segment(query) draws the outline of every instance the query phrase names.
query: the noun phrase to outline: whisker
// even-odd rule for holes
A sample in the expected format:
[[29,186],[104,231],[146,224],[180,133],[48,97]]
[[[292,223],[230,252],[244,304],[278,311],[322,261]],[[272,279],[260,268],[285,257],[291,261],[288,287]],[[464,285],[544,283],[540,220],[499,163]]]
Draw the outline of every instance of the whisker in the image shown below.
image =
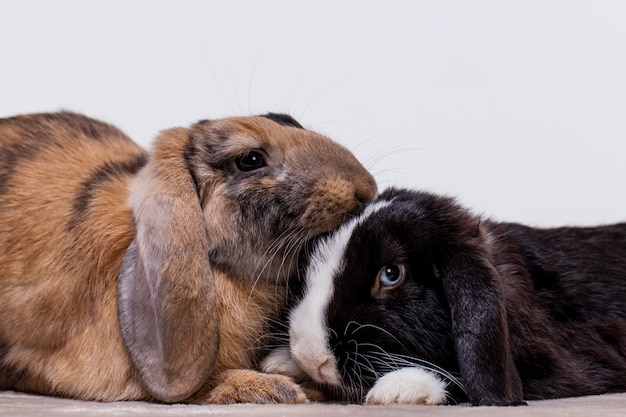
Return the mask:
[[359,324],[359,328],[358,326],[351,334],[354,335],[356,332],[366,328],[372,328],[386,334],[387,335],[393,339],[404,351],[408,351],[408,350],[404,344],[396,337],[391,333],[385,329],[379,326],[371,324]]
[[348,331],[350,326],[352,325],[356,325],[357,327],[355,330],[350,333],[350,335],[352,335],[357,332],[362,325],[359,323],[353,320],[349,322],[348,322],[344,330],[344,336],[348,336]]
[[[279,272],[277,276],[280,277],[281,275],[280,273],[285,265],[286,261],[288,261],[287,266],[288,271],[292,269],[294,260],[297,261],[297,256],[303,246],[306,235],[305,236],[306,231],[300,229],[297,233],[293,233],[284,243],[283,248],[285,255],[282,260],[281,264],[279,268]],[[285,279],[289,279],[287,275]]]
[[283,246],[285,240],[290,238],[291,235],[297,233],[297,230],[284,230],[278,237],[274,239],[274,241],[270,243],[262,255],[259,259],[264,259],[268,254],[272,253],[273,256],[269,256],[268,260],[264,265],[261,271],[262,273],[265,268],[273,259],[273,258],[277,253]]
[[449,372],[435,364],[425,360],[404,355],[398,354],[388,354],[389,356],[394,357],[398,360],[399,359],[404,361],[410,364],[419,364],[428,366],[430,370],[435,371],[446,377],[456,383],[457,383],[460,388],[464,389],[459,379]]
[[382,374],[378,372],[368,357],[369,356],[359,353],[355,353],[356,358],[361,358],[367,362],[367,364],[365,364],[361,362],[359,362],[365,369],[369,371],[374,375],[377,380]]
[[354,377],[349,374],[349,384],[350,392],[355,396],[349,400],[352,402],[357,402],[358,398],[357,397],[357,391],[363,391],[363,387],[364,385],[361,370],[360,364],[356,360],[352,358],[348,358],[349,360],[354,362],[356,365],[355,367],[351,367],[350,370]]
[[[357,342],[356,339],[351,338],[348,343],[355,343],[355,349],[351,352],[346,352],[347,358],[344,365],[343,373],[346,374],[345,368],[348,364],[348,362],[352,362],[359,371],[365,370],[370,371],[377,378],[389,372],[408,367],[417,367],[435,373],[464,391],[465,389],[459,378],[437,365],[428,361],[410,356],[387,352],[379,345],[372,343]],[[382,327],[371,324],[361,324],[355,321],[350,321],[344,329],[344,337],[354,336],[357,332],[370,328],[383,333],[391,337],[405,352],[409,351],[394,335]],[[351,332],[350,329],[353,325],[357,326]],[[367,348],[367,352],[362,350]],[[354,354],[354,358],[349,355]]]
[[[266,249],[260,259],[266,258],[266,260],[259,272],[257,273],[247,301],[250,301],[254,290],[262,278],[263,274],[279,253],[284,250],[285,242],[295,238],[296,234],[301,233],[299,230],[288,230],[280,234]],[[259,266],[258,264],[255,270],[258,270]]]
[[[256,349],[270,347],[282,347],[289,346],[290,341],[289,336],[284,333],[265,333],[254,340],[251,344],[250,349]],[[271,341],[271,343],[261,343],[265,340]]]
[[257,66],[261,56],[262,52],[261,50],[260,50],[257,55],[252,68],[249,80],[248,87],[247,101],[248,109],[248,114],[252,114],[251,105],[252,88],[253,84],[253,80],[254,76],[256,73]]
[[266,317],[266,321],[273,325],[283,328],[288,332],[289,328],[289,324],[288,321],[283,320],[270,317]]
[[334,329],[330,328],[328,328],[330,334],[331,332],[331,334],[335,340],[338,339],[338,335],[336,331]]
[[[372,357],[371,359],[377,362],[378,364],[388,367],[389,371],[393,371],[405,367],[416,367],[424,369],[437,374],[454,384],[464,391],[466,390],[459,379],[444,369],[428,361],[422,359],[396,354],[386,352],[377,345],[362,343],[362,345],[371,347],[377,349],[377,352],[371,352],[380,355],[378,358]],[[384,360],[387,359],[393,362],[394,366],[392,367]]]
[[250,346],[244,349],[244,351],[248,352],[263,351],[286,347],[285,346],[287,345],[281,344],[268,344],[266,345],[254,346]]
[[331,83],[325,88],[312,98],[304,109],[300,113],[300,117],[303,117],[309,109],[315,102],[318,99],[326,93],[332,88],[336,85],[348,78],[349,78],[354,74],[348,74],[344,76]]
[[226,102],[226,103],[233,113],[236,113],[234,107],[222,88],[212,67],[210,64],[206,50],[203,44],[201,44],[201,47],[206,64],[211,75],[222,97]]

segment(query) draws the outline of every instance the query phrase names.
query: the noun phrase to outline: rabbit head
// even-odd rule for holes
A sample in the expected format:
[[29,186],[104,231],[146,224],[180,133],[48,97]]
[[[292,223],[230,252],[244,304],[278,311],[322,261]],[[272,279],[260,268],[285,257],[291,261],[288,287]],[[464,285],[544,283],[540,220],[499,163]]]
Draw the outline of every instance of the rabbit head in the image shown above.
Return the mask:
[[324,136],[306,130],[289,116],[270,114],[263,117],[243,117],[199,122],[188,129],[178,128],[165,131],[157,139],[147,164],[132,181],[129,200],[136,226],[136,235],[127,252],[120,272],[118,289],[120,321],[126,345],[148,388],[157,398],[175,400],[190,394],[206,378],[214,360],[217,343],[214,284],[211,277],[217,271],[252,284],[260,280],[284,286],[297,269],[299,255],[306,242],[337,227],[376,195],[376,182],[350,152]]
[[202,122],[194,126],[191,135],[192,143],[187,155],[192,174],[198,187],[207,232],[210,237],[209,257],[213,266],[242,278],[279,280],[285,279],[295,272],[297,264],[294,260],[303,243],[320,234],[336,228],[349,216],[375,197],[376,185],[374,180],[350,152],[325,137],[305,130],[294,120],[283,115],[271,115],[267,117]]
[[360,398],[384,375],[405,367],[424,368],[455,384],[459,375],[469,400],[476,404],[511,404],[521,401],[521,383],[511,357],[501,282],[484,243],[478,218],[473,216],[450,199],[425,193],[391,189],[385,192],[358,217],[350,221],[320,243],[314,252],[307,272],[305,295],[290,315],[291,354],[296,363],[315,381],[333,386],[353,397]]

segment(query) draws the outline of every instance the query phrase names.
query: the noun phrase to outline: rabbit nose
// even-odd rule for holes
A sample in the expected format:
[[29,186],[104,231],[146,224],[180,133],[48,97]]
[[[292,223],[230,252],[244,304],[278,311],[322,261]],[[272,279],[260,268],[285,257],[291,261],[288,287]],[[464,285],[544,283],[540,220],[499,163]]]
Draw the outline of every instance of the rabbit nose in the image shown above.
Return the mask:
[[355,199],[362,205],[369,203],[375,199],[378,193],[378,190],[376,182],[372,176],[368,174],[359,179],[355,179],[354,192]]
[[319,383],[337,386],[341,386],[341,379],[337,370],[336,362],[333,356],[321,355],[310,356],[302,359],[292,353],[293,358],[300,368],[306,372],[312,379]]
[[350,178],[343,175],[330,175],[318,181],[311,196],[308,200],[306,209],[300,220],[301,224],[308,228],[312,228],[311,233],[316,234],[325,233],[338,227],[350,216],[358,214],[364,207],[377,196],[377,186],[375,180],[369,175],[360,175]]
[[317,374],[318,382],[322,382],[333,385],[340,385],[340,381],[339,376],[336,370],[336,363],[334,358],[330,357],[325,359],[321,364],[317,365],[317,369],[315,371],[316,376]]

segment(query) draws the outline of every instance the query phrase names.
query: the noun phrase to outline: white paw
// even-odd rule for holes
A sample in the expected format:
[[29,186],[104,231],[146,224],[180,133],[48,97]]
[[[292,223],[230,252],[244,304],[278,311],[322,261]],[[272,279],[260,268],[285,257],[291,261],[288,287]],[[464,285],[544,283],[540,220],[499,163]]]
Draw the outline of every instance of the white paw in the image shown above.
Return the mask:
[[418,404],[435,405],[444,403],[446,398],[446,384],[436,374],[420,368],[403,368],[383,375],[375,384],[367,394],[365,402],[372,405],[401,404]]
[[260,367],[263,372],[275,374],[279,374],[289,376],[297,380],[306,378],[306,374],[296,363],[292,358],[289,347],[282,347],[272,350],[261,362]]

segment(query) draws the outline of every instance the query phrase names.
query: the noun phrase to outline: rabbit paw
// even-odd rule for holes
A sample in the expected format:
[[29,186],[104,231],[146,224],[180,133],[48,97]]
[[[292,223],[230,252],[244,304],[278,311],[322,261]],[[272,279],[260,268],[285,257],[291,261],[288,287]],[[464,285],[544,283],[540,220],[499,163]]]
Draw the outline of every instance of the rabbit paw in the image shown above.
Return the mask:
[[260,369],[264,372],[268,373],[285,375],[290,377],[300,384],[306,395],[309,400],[319,402],[328,400],[328,396],[321,389],[319,385],[312,381],[305,372],[300,369],[291,356],[289,347],[279,347],[270,352],[260,363]]
[[435,374],[420,368],[404,368],[383,375],[375,384],[367,394],[365,402],[370,405],[403,404],[416,404],[435,405],[444,403],[446,398],[446,384],[438,378]]
[[251,370],[230,370],[225,372],[221,381],[210,393],[207,402],[215,404],[252,403],[263,404],[276,403],[295,404],[307,402],[307,398],[302,388],[289,377],[281,375],[263,373]]
[[260,368],[264,372],[268,373],[286,375],[292,377],[295,381],[306,380],[307,378],[307,374],[299,368],[291,356],[289,347],[281,347],[273,350],[261,361]]

